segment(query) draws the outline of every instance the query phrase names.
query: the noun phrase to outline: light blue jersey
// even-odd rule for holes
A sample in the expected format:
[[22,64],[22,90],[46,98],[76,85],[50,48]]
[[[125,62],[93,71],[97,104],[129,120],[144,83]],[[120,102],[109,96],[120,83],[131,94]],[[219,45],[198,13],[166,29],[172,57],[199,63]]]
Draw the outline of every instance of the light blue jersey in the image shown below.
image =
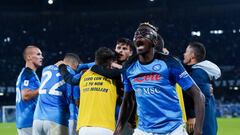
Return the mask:
[[124,89],[127,92],[134,90],[135,92],[137,104],[138,124],[138,128],[143,131],[153,133],[163,134],[170,133],[182,124],[182,116],[178,98],[175,88],[176,81],[185,90],[189,89],[195,82],[192,79],[182,66],[177,60],[170,56],[160,55],[162,54],[156,54],[154,60],[146,64],[141,63],[136,59],[131,61],[127,63],[124,69],[123,76]]
[[[80,98],[80,91],[79,86],[74,86],[68,85],[69,89],[71,89],[70,98],[70,103],[69,108],[70,112],[70,116],[69,120],[77,120],[78,111],[77,107],[75,103],[75,100],[79,100]],[[78,79],[80,78],[80,74],[75,74],[75,71],[69,67],[67,68],[69,72],[73,75],[74,75],[74,77]]]
[[34,120],[48,120],[66,126],[68,126],[68,121],[70,113],[69,111],[69,107],[71,91],[71,86],[68,85],[70,84],[66,84],[59,72],[59,71],[58,67],[54,65],[49,65],[51,66],[48,66],[43,69],[41,81],[41,85],[39,89],[39,98],[37,104],[37,105],[34,116]]
[[28,68],[23,68],[19,76],[18,77],[16,85],[16,124],[17,128],[25,128],[32,127],[33,121],[33,116],[36,105],[37,99],[37,97],[34,98],[27,101],[24,101],[22,98],[21,91],[25,89],[34,90],[38,89],[40,85],[40,82],[38,77],[35,72],[31,69],[27,67]]
[[94,65],[95,65],[95,62],[90,62],[92,63],[83,63],[79,64],[76,71],[79,73],[83,70],[86,70],[90,68]]

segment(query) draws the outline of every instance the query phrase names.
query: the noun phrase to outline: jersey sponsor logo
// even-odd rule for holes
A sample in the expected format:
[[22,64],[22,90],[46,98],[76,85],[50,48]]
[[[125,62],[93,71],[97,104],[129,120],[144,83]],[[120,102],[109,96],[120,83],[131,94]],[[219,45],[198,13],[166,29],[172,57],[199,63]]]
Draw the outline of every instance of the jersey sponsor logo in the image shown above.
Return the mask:
[[158,81],[162,78],[161,77],[159,74],[154,73],[150,74],[140,74],[132,80],[135,82],[139,82],[138,83],[142,82],[151,81]]
[[179,78],[185,78],[189,76],[190,75],[186,72],[188,71],[186,71],[182,72],[179,76]]
[[159,64],[154,65],[152,68],[154,71],[159,71],[161,69],[161,65]]
[[151,87],[153,88],[149,87],[145,87],[147,88],[136,88],[135,91],[136,95],[139,96],[148,95],[152,95],[157,94],[161,92],[160,88],[156,87]]
[[24,80],[24,86],[28,86],[29,84],[29,80]]

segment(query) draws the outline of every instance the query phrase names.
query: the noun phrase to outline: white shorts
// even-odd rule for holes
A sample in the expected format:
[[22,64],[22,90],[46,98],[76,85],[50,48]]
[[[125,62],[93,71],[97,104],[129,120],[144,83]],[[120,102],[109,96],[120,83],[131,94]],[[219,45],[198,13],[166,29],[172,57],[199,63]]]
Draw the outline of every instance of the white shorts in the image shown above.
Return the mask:
[[145,132],[139,129],[135,129],[133,135],[188,135],[188,134],[185,128],[184,124],[181,125],[173,131],[170,133],[165,134],[161,134],[153,133]]
[[76,120],[71,120],[73,119],[69,120],[69,126],[68,124],[69,131],[69,135],[77,135],[76,126],[76,122],[77,124]]
[[24,128],[18,129],[20,128],[17,129],[18,135],[32,135],[32,127],[28,127],[30,128]]
[[51,121],[45,120],[34,120],[33,125],[33,135],[67,135],[68,133],[68,127],[65,126]]
[[79,135],[113,135],[113,131],[109,129],[105,128],[97,127],[81,127],[79,130]]

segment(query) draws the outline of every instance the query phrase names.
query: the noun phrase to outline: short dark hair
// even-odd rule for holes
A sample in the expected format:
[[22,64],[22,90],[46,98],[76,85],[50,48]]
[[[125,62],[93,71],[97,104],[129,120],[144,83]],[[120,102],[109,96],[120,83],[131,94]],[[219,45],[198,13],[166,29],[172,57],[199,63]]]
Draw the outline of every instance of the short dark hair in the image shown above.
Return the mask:
[[117,44],[121,44],[119,43],[125,44],[130,47],[131,50],[133,50],[134,46],[133,45],[133,41],[127,38],[120,38],[117,40]]
[[24,49],[23,53],[23,57],[25,61],[27,60],[27,56],[29,52],[29,49],[35,48],[39,48],[38,49],[40,48],[34,45],[29,45]]
[[203,44],[199,42],[190,42],[189,45],[193,50],[195,52],[193,52],[196,58],[197,62],[201,62],[201,61],[205,60],[206,54],[206,50]]
[[82,62],[78,55],[74,53],[66,53],[64,59],[66,59],[70,61],[71,61],[71,63],[79,64],[82,63]]
[[95,52],[95,56],[96,64],[101,66],[106,67],[110,66],[112,60],[114,60],[116,55],[114,51],[109,48],[105,47],[101,47]]

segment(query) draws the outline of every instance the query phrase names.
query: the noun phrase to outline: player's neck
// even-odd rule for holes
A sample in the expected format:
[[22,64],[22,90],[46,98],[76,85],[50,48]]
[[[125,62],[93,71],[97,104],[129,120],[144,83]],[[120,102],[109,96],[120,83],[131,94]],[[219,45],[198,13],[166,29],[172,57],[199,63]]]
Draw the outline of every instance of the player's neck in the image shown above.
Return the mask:
[[37,68],[33,63],[27,62],[26,61],[25,67],[29,67],[31,69],[35,71],[37,70]]
[[152,61],[154,57],[154,55],[153,51],[152,51],[148,52],[149,53],[139,55],[139,59],[141,63],[148,63]]
[[186,65],[193,65],[197,63],[198,63],[195,59],[191,59],[191,61]]

